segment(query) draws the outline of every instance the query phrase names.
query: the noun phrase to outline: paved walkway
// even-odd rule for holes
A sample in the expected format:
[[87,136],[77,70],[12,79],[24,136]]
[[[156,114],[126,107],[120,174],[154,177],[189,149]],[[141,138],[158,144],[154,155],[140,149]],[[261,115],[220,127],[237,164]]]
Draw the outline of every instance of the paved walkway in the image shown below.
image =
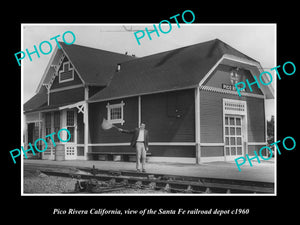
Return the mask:
[[[252,161],[253,167],[246,163],[241,167],[241,172],[239,172],[235,163],[236,162],[217,162],[203,163],[199,165],[192,164],[174,163],[147,163],[146,168],[147,173],[155,173],[173,175],[193,176],[198,177],[209,177],[214,178],[233,179],[255,181],[270,182],[274,182],[275,168],[274,158],[267,161],[262,161],[261,163],[253,162]],[[103,161],[92,161],[74,160],[63,161],[41,160],[35,160],[24,159],[24,164],[35,164],[56,165],[80,167],[88,167],[92,168],[93,164],[98,169],[106,170],[127,171],[135,171],[135,162],[125,162]]]

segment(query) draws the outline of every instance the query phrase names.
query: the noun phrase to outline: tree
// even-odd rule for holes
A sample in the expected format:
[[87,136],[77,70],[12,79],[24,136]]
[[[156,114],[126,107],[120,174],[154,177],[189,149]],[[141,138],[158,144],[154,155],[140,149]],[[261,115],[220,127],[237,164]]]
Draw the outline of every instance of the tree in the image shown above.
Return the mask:
[[274,143],[274,134],[275,128],[274,130],[275,126],[274,128],[275,123],[274,119],[274,115],[272,115],[270,120],[268,121],[267,119],[267,141],[268,145],[272,150],[274,153],[274,145],[270,146],[270,144]]

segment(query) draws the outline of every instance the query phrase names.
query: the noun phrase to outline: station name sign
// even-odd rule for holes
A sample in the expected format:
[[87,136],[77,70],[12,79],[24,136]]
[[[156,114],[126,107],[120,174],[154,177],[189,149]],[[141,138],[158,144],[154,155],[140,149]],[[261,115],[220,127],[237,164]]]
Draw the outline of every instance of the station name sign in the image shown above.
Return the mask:
[[[235,86],[234,85],[226,84],[222,84],[222,89],[231,90],[232,91],[236,91],[237,90]],[[244,92],[245,92],[245,89],[241,90]]]

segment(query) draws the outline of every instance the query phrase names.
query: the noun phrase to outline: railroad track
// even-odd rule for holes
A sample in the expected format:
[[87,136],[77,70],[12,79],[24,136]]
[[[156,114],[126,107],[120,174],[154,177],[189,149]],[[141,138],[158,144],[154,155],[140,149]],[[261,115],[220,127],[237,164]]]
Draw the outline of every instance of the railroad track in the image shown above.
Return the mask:
[[[74,193],[81,193],[80,189],[84,192],[105,193],[110,193],[128,188],[139,188],[144,189],[146,188],[154,190],[162,190],[171,193],[218,193],[255,193],[274,194],[274,183],[241,180],[229,179],[223,179],[203,177],[197,177],[173,175],[146,173],[139,173],[131,171],[122,171],[100,170],[94,167],[92,168],[83,167],[85,168],[59,166],[55,165],[55,166],[36,164],[25,164],[24,170],[37,170],[50,176],[69,177],[77,179],[77,182]],[[102,186],[97,185],[97,182],[105,182],[110,185]],[[91,187],[98,187],[93,189],[89,188],[81,189],[80,186],[86,186]]]

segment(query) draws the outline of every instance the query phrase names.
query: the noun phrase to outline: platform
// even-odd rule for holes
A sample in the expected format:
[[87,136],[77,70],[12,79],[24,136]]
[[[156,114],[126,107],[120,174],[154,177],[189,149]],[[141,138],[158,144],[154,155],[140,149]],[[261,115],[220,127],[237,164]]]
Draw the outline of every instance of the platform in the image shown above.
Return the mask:
[[[234,162],[214,162],[202,163],[198,165],[194,164],[174,163],[146,163],[146,169],[147,173],[157,173],[171,175],[175,175],[199,177],[204,177],[228,179],[232,179],[253,181],[270,182],[275,183],[274,176],[275,178],[275,163],[273,159],[267,161],[263,161],[260,163],[252,162],[253,166],[251,168],[249,164],[245,164],[241,167],[241,171],[239,172],[237,167]],[[88,167],[92,168],[94,164],[96,169],[104,170],[121,171],[135,171],[135,162],[125,162],[103,161],[70,160],[66,161],[41,160],[35,159],[34,160],[28,159],[23,159],[25,166],[28,164],[39,164],[52,165],[76,167]]]

